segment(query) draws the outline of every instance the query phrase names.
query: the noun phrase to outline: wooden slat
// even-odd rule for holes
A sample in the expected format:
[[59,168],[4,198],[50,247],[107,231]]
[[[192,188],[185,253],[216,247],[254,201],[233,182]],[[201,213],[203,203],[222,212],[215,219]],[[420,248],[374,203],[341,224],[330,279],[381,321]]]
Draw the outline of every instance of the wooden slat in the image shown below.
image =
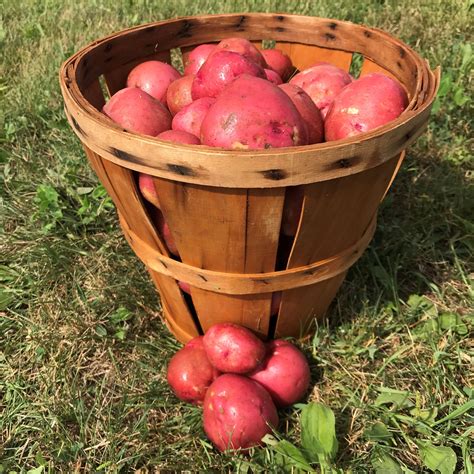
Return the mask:
[[[155,179],[155,185],[165,218],[168,223],[180,253],[183,262],[201,268],[237,273],[274,271],[284,194],[284,189],[271,190],[220,189],[182,184],[167,180]],[[193,287],[191,291],[192,299],[202,327],[204,331],[216,322],[233,321],[253,329],[262,336],[267,336],[271,298],[270,294],[257,297],[224,295]]]
[[[167,255],[166,247],[159,237],[146,213],[131,171],[109,162],[93,152],[84,145],[85,151],[93,168],[110,196],[113,200],[122,219],[123,228],[129,227],[135,232],[149,245],[156,249],[156,251]],[[188,334],[197,336],[199,332],[188,309],[181,292],[175,280],[153,271],[153,277],[159,284],[159,288],[164,295],[169,305],[171,316],[179,327]]]
[[346,71],[349,71],[352,59],[352,53],[349,52],[298,43],[276,42],[275,49],[281,50],[289,55],[295,67],[297,67],[300,71],[312,66],[319,61],[328,62],[341,68]]
[[[288,268],[298,267],[327,258],[340,252],[358,240],[364,232],[375,214],[379,204],[391,180],[399,159],[397,155],[378,167],[356,175],[306,186],[301,221],[290,256]],[[328,295],[343,281],[337,277],[331,280],[316,284],[314,293],[310,291],[305,292],[301,291],[283,292],[282,304],[277,324],[277,333],[284,331],[280,325],[284,323],[286,331],[293,324],[292,333],[300,330],[301,323],[294,315],[305,318],[308,314],[322,315],[313,312],[316,304],[319,311],[325,312],[327,308],[322,304],[323,300],[316,302],[320,298],[320,294]],[[328,305],[330,301],[329,295],[325,301]]]
[[104,105],[105,101],[103,93],[98,79],[90,84],[88,88],[84,92],[84,96],[88,102],[98,110],[100,111]]

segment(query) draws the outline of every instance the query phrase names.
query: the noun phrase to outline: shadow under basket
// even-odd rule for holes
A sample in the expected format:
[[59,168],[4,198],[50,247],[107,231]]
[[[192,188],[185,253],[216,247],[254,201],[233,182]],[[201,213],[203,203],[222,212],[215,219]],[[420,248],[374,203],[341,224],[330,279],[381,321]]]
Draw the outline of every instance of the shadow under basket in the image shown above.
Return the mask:
[[[133,250],[146,266],[160,294],[166,325],[180,341],[185,342],[220,322],[233,322],[250,328],[263,338],[288,336],[301,337],[310,331],[315,318],[322,318],[343,281],[348,269],[363,253],[374,233],[378,206],[388,190],[402,162],[405,149],[425,130],[439,82],[439,69],[432,72],[427,63],[406,45],[382,31],[346,22],[312,17],[278,14],[234,14],[181,18],[135,27],[94,42],[67,60],[60,70],[60,82],[69,123],[80,139],[91,164],[116,206],[124,234]],[[136,64],[153,59],[171,62],[171,51],[174,58],[185,57],[194,46],[237,36],[247,38],[260,48],[270,40],[290,57],[299,71],[319,61],[330,62],[348,71],[356,52],[358,61],[363,58],[360,75],[381,72],[395,78],[407,90],[409,105],[398,119],[373,131],[344,140],[299,147],[249,151],[174,144],[124,130],[100,112],[105,102],[104,91],[111,95],[125,86],[128,73]],[[180,259],[170,255],[153,219],[153,209],[143,200],[137,185],[138,172],[152,175],[162,211],[179,251]],[[300,219],[294,234],[287,239],[281,237],[282,211],[293,204]],[[188,296],[178,287],[178,281],[189,283],[191,290]]]

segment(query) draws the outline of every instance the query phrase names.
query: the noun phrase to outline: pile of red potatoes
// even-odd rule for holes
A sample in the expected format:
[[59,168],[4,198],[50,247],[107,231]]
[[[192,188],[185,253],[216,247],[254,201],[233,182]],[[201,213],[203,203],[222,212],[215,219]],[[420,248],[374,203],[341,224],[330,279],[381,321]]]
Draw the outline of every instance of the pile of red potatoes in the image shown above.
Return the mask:
[[[113,95],[103,108],[105,114],[124,128],[162,140],[189,145],[202,145],[227,149],[261,149],[300,146],[341,139],[374,129],[397,118],[407,106],[408,99],[405,91],[398,82],[383,74],[373,73],[356,80],[347,72],[328,62],[316,62],[313,66],[298,72],[287,55],[277,49],[258,50],[251,42],[242,38],[227,38],[216,44],[202,44],[191,51],[186,61],[183,75],[170,65],[159,61],[146,61],[135,67],[129,74],[126,87]],[[179,253],[168,226],[161,213],[159,200],[151,177],[145,174],[139,174],[139,187],[144,198],[153,205],[152,217],[171,254],[179,258]],[[283,236],[291,237],[296,234],[303,196],[299,187],[288,189],[280,230]],[[182,290],[189,293],[189,285],[181,283]],[[274,307],[278,307],[278,294]]]
[[230,323],[220,323],[209,328],[205,335],[194,338],[173,356],[168,366],[167,380],[176,396],[184,401],[203,406],[203,426],[208,437],[219,450],[238,449],[245,451],[260,444],[264,435],[277,428],[279,420],[277,410],[291,405],[299,401],[306,393],[310,384],[310,370],[305,356],[292,344],[285,340],[274,340],[264,343],[246,328]]

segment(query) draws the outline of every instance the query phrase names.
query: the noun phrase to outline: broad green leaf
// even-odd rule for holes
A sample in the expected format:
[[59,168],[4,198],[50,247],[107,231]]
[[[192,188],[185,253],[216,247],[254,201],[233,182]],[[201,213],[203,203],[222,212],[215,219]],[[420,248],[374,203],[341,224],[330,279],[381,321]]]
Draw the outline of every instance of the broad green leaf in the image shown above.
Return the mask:
[[299,469],[306,471],[311,471],[313,470],[302,452],[293,444],[286,440],[278,440],[271,435],[266,435],[262,440],[268,445],[276,452],[278,453],[283,457],[284,465],[290,466]]
[[370,440],[375,441],[387,442],[391,440],[393,436],[382,422],[376,422],[367,429],[365,433],[366,437]]
[[469,101],[469,97],[465,95],[464,96],[464,91],[462,88],[458,88],[454,94],[453,100],[454,98],[454,102],[458,107],[462,106],[467,102]]
[[424,441],[417,442],[419,448],[422,461],[425,466],[434,472],[438,471],[442,474],[453,474],[456,466],[456,454],[450,447],[440,446],[435,446],[428,442]]
[[438,318],[438,323],[441,330],[451,330],[455,331],[458,335],[466,335],[468,332],[468,328],[463,322],[459,314],[451,313],[442,313]]
[[44,466],[39,466],[39,467],[31,469],[27,471],[27,474],[42,474],[44,471]]
[[376,474],[403,474],[403,471],[397,462],[389,455],[385,452],[380,450],[375,450],[371,458],[371,463],[374,470]]
[[335,416],[331,409],[320,403],[312,402],[307,405],[302,409],[301,416],[301,432],[302,446],[310,457],[309,461],[318,461],[322,464],[330,463],[334,458],[338,449],[338,444],[335,432]]
[[385,404],[391,404],[396,406],[400,408],[413,406],[413,403],[410,399],[410,392],[397,390],[384,387],[382,387],[378,390],[381,392],[377,398],[374,403],[376,407]]

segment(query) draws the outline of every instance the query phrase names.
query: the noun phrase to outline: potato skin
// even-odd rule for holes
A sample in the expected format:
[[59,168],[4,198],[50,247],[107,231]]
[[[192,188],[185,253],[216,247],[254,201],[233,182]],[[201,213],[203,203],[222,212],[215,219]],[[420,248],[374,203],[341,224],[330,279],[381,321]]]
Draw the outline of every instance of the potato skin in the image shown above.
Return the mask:
[[186,346],[175,354],[170,361],[167,370],[167,380],[173,391],[179,399],[195,404],[202,404],[208,388],[212,383],[220,374],[210,363],[202,345],[195,344],[190,346]]
[[257,64],[263,68],[267,67],[267,64],[261,52],[248,40],[244,38],[234,37],[224,39],[216,45],[216,50],[221,50],[234,52],[240,54],[245,57]]
[[344,88],[334,101],[326,118],[325,131],[327,141],[338,140],[377,128],[397,118],[408,105],[408,99],[406,93],[398,82],[389,77],[379,73],[372,73],[358,79]]
[[192,50],[189,55],[185,64],[184,75],[195,75],[211,53],[216,49],[216,45],[212,44],[201,44]]
[[342,90],[346,86],[352,82],[352,77],[345,71],[338,67],[328,63],[319,63],[302,71],[294,76],[289,83],[300,87],[309,95],[322,114],[324,119],[330,106],[335,98]]
[[167,89],[166,100],[168,108],[173,116],[177,114],[181,109],[190,104],[193,100],[191,94],[191,88],[195,75],[186,75],[179,78],[172,82]]
[[175,115],[172,121],[172,130],[181,130],[187,132],[196,136],[196,137],[200,137],[202,123],[209,109],[214,103],[216,99],[211,97],[204,97],[197,100],[186,106]]
[[261,53],[269,67],[270,68],[279,74],[283,81],[286,81],[290,76],[294,69],[293,65],[290,58],[283,52],[277,49],[263,49]]
[[229,449],[240,449],[245,450],[253,446],[262,445],[261,439],[264,435],[271,432],[272,428],[276,428],[279,420],[275,405],[267,391],[259,384],[243,376],[231,374],[224,374],[216,379],[207,391],[203,406],[203,423],[205,432],[214,445],[221,451],[225,451]]
[[274,340],[267,343],[267,356],[261,365],[253,372],[247,375],[248,377],[260,383],[270,394],[277,407],[282,408],[293,404],[299,401],[304,395],[308,389],[310,382],[310,371],[308,363],[301,351],[292,344],[284,340]]
[[143,90],[166,106],[166,95],[168,87],[172,82],[181,77],[179,72],[169,64],[159,61],[146,61],[136,66],[129,74],[127,80],[127,87],[136,87]]
[[135,132],[147,135],[155,136],[171,127],[171,116],[168,110],[157,100],[145,92],[138,88],[131,87],[122,89],[112,96],[110,100],[105,104],[102,110],[111,119],[125,128]]
[[230,84],[238,77],[243,74],[247,74],[258,77],[265,78],[265,73],[262,67],[246,57],[240,54],[235,52],[218,49],[208,57],[197,73],[192,85],[191,92],[193,100],[205,97],[217,97]]
[[322,142],[324,139],[324,121],[321,113],[307,93],[301,88],[293,84],[286,83],[278,85],[290,98],[303,119],[307,128],[308,138],[308,144],[313,144]]
[[287,147],[307,144],[307,131],[303,119],[289,97],[277,86],[266,80],[244,74],[239,77],[221,93],[209,110],[202,123],[201,132],[201,144],[229,149],[262,149],[274,147]]
[[273,84],[278,85],[282,84],[283,82],[279,74],[275,71],[271,69],[266,69],[268,68],[264,69],[264,70],[267,81],[268,80],[273,83]]
[[226,372],[242,374],[252,371],[262,362],[265,356],[265,344],[247,328],[231,323],[220,323],[212,326],[206,333],[203,340],[206,352],[210,361],[216,368],[222,372]]
[[159,134],[156,138],[174,143],[189,144],[196,145],[200,144],[199,138],[193,134],[182,130],[168,130]]

